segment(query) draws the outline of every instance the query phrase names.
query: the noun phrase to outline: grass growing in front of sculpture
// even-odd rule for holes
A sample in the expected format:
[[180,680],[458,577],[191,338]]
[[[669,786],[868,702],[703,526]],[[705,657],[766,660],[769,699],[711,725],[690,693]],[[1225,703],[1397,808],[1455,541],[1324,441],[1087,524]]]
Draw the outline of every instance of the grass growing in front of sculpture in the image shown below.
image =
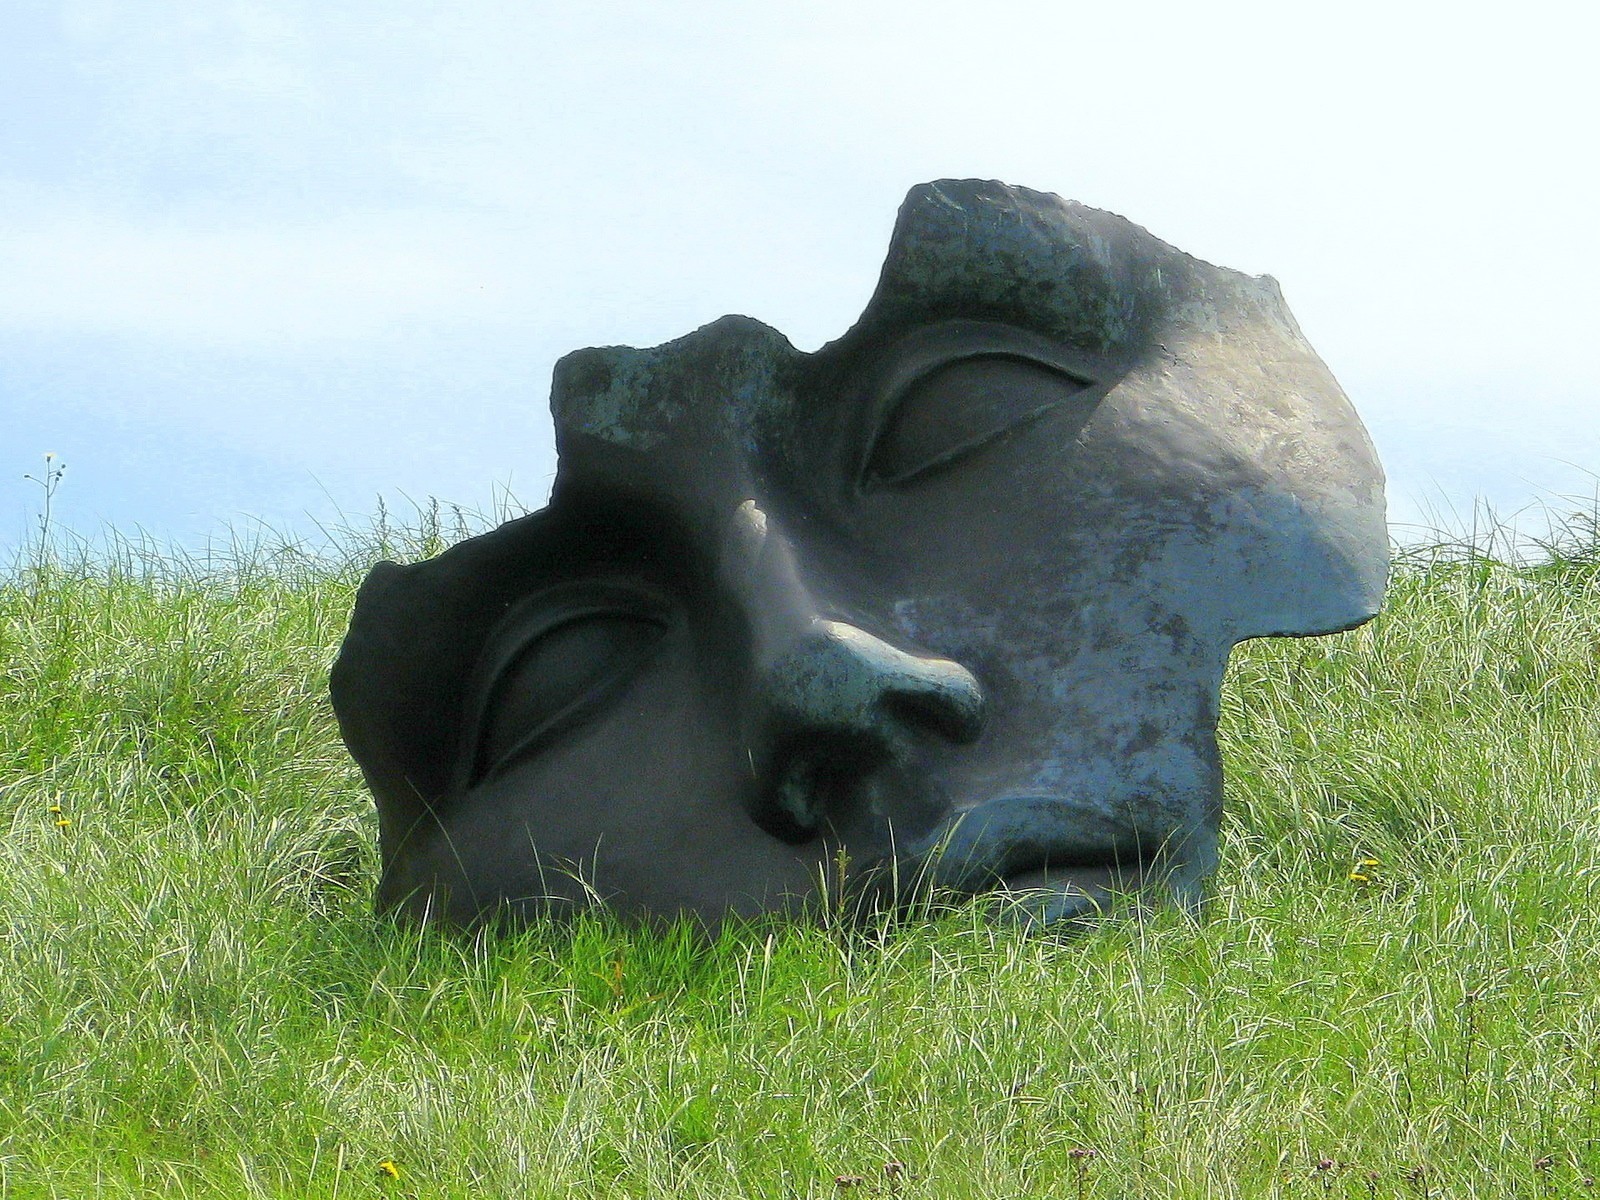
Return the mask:
[[568,927],[479,940],[393,928],[370,918],[373,820],[324,702],[324,679],[370,546],[339,563],[289,547],[242,547],[209,564],[125,550],[112,565],[32,555],[0,587],[0,1196],[398,1197],[593,1196],[1583,1196],[1600,1164],[1600,537],[1579,521],[1550,565],[1517,569],[1447,547],[1414,553],[1398,572],[1388,612],[1371,626],[1333,639],[1251,644],[1237,653],[1224,697],[1229,809],[1214,903],[1201,921],[1168,911],[1064,939],[1026,936],[967,910],[857,934],[780,924],[729,930],[707,949],[683,929],[644,934],[595,914]]

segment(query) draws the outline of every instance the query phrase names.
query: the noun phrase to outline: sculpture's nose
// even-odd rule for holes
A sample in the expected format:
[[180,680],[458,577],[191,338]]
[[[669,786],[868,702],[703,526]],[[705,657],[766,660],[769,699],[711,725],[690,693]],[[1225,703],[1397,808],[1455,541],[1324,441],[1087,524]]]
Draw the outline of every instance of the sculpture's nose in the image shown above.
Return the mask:
[[751,697],[745,730],[758,791],[753,816],[764,829],[790,842],[810,839],[828,823],[843,824],[867,803],[894,808],[895,800],[878,793],[879,783],[900,770],[919,746],[932,742],[961,743],[976,739],[984,722],[985,698],[977,679],[958,662],[895,645],[855,624],[829,616],[805,581],[792,546],[750,501],[740,508],[723,559],[724,579],[733,585],[750,634]]
[[977,680],[965,668],[948,659],[915,655],[844,622],[815,617],[786,654],[765,666],[763,688],[769,705],[784,720],[804,729],[898,737],[901,726],[922,726],[954,742],[974,740],[981,727],[985,700]]
[[936,822],[942,815],[942,804],[910,764],[916,753],[932,742],[966,743],[979,736],[986,702],[977,680],[957,662],[905,651],[848,623],[815,616],[775,659],[757,654],[755,750],[750,761],[757,787],[751,815],[763,829],[789,842],[807,841],[831,826],[837,831],[866,820],[912,830]]

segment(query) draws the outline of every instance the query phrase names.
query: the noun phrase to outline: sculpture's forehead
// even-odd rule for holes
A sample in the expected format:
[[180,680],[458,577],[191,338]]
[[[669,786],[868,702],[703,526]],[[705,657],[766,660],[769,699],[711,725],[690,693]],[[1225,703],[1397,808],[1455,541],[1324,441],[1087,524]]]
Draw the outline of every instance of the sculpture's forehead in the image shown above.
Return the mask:
[[902,207],[877,289],[854,329],[814,355],[802,355],[778,332],[750,318],[726,317],[683,338],[649,349],[609,347],[578,351],[557,365],[552,404],[560,445],[576,434],[640,451],[655,451],[673,440],[746,440],[783,405],[787,382],[800,362],[815,374],[922,326],[953,319],[991,321],[1017,326],[1100,360],[1125,365],[1152,347],[1158,331],[1176,320],[1218,321],[1219,311],[1241,300],[1231,281],[1254,282],[1191,259],[1121,217],[1026,189],[979,181],[947,181],[915,187]]

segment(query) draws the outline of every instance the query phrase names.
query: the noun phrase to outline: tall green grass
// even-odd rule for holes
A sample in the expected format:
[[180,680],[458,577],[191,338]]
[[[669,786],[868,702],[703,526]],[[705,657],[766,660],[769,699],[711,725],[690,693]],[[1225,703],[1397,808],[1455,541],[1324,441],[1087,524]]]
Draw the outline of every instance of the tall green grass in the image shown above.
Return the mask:
[[[594,913],[566,927],[470,938],[392,927],[371,918],[375,822],[325,703],[325,678],[372,543],[347,543],[345,559],[261,541],[204,561],[131,549],[74,560],[32,555],[0,587],[0,1196],[707,1197],[1585,1196],[1600,1156],[1600,538],[1579,521],[1541,565],[1511,565],[1446,544],[1411,552],[1399,566],[1385,616],[1336,639],[1251,644],[1237,652],[1224,699],[1228,811],[1214,899],[1200,919],[1169,911],[1067,937],[1027,936],[967,910],[855,933],[774,923],[725,929],[708,945],[687,928],[641,933]],[[415,543],[389,552],[437,549],[438,521]]]

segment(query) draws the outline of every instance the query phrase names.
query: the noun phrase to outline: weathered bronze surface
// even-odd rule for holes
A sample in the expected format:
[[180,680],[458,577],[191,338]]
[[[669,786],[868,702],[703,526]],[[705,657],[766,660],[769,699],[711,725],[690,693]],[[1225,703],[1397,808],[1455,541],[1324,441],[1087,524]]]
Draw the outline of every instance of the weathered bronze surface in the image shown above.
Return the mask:
[[902,209],[877,291],[853,330],[811,355],[752,318],[730,315],[663,347],[581,349],[557,364],[552,398],[560,465],[549,507],[413,566],[378,565],[365,582],[331,685],[343,733],[379,804],[383,866],[379,906],[459,921],[564,911],[600,896],[628,913],[722,915],[798,906],[844,861],[847,883],[868,894],[922,879],[965,893],[1010,888],[1039,921],[1080,914],[1114,888],[1159,882],[1191,902],[1215,862],[1222,776],[1215,736],[1220,679],[1231,647],[1246,637],[1323,634],[1361,624],[1378,610],[1388,568],[1382,472],[1355,412],[1288,312],[1276,284],[1189,258],[1121,217],[997,182],[944,181],[914,188]]

